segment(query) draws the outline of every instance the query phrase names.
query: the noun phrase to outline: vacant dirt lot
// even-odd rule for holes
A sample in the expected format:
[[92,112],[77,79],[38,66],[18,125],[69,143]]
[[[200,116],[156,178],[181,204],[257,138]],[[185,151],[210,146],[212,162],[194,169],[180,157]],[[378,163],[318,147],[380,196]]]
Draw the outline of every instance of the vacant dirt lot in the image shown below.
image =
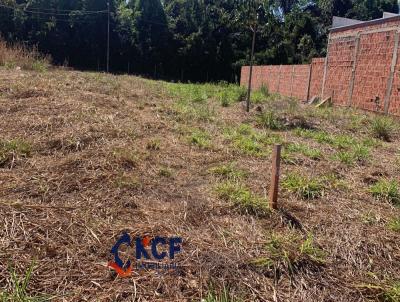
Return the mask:
[[[34,268],[27,292],[29,296],[50,298],[57,301],[228,301],[400,301],[400,192],[400,144],[397,121],[344,109],[316,109],[260,91],[254,97],[258,107],[247,115],[238,101],[244,94],[238,87],[230,86],[168,84],[131,77],[57,70],[40,73],[0,69],[0,286],[3,296],[12,295],[16,287],[12,271],[21,279],[33,262]],[[175,258],[180,268],[169,272],[135,271],[131,278],[119,279],[107,266],[111,247],[124,231],[133,235],[182,236],[184,251]],[[276,142],[284,144],[280,198],[281,211],[270,211],[266,199],[270,177],[271,149]]]

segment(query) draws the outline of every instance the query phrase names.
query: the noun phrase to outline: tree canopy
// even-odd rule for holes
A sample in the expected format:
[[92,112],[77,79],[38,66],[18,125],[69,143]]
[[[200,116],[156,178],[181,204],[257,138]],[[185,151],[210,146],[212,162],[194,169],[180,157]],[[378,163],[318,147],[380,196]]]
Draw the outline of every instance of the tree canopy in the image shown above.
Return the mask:
[[[197,0],[110,0],[110,70],[114,72],[129,72],[157,78],[186,81],[237,81],[241,65],[248,64],[252,37],[250,26],[257,25],[257,38],[255,60],[256,64],[288,64],[309,62],[312,57],[325,55],[327,34],[333,15],[364,20],[381,18],[383,11],[398,13],[398,0]],[[106,65],[107,33],[107,0],[0,0],[0,33],[7,41],[24,43],[30,45],[37,45],[40,51],[51,55],[56,64],[68,63],[70,66],[83,69],[104,70]]]

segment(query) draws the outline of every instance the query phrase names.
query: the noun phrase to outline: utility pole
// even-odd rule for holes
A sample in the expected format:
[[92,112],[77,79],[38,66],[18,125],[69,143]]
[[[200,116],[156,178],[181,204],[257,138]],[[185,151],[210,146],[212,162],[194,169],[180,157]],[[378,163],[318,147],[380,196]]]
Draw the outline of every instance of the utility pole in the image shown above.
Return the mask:
[[249,112],[250,110],[250,106],[251,90],[252,78],[254,59],[255,43],[257,27],[255,26],[253,27],[251,27],[251,28],[253,32],[252,44],[250,62],[250,68],[249,75],[248,88],[246,104],[246,111]]
[[110,50],[110,4],[108,0],[107,2],[107,13],[108,17],[107,28],[107,58],[106,69],[107,73],[109,72],[109,68]]

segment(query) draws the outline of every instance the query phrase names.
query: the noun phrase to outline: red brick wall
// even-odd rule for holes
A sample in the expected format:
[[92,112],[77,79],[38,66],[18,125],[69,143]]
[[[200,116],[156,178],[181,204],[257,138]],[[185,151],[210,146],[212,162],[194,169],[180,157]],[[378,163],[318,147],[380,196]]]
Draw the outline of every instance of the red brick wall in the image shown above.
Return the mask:
[[[310,69],[310,65],[276,65],[274,66],[257,66],[253,67],[252,89],[258,89],[263,85],[267,86],[270,92],[276,92],[286,96],[292,96],[304,100],[307,98],[308,86],[308,81]],[[241,85],[243,86],[247,85],[249,76],[249,66],[243,66],[241,73]]]
[[[356,63],[354,89],[352,101],[352,106],[363,109],[382,112],[384,111],[384,103],[392,59],[394,47],[394,41],[395,31],[390,32],[374,33],[360,36],[360,47]],[[374,102],[375,98],[379,98],[379,103]]]
[[324,74],[324,70],[325,58],[314,58],[312,61],[311,66],[312,64],[312,70],[310,84],[310,93],[309,97],[317,96],[321,96],[322,91],[322,87]]
[[349,85],[351,78],[353,63],[353,57],[355,46],[355,37],[351,36],[349,37],[331,38],[328,45],[327,68],[325,86],[323,89],[323,98],[331,96],[335,104],[342,105],[348,105],[349,89]]
[[[255,90],[265,83],[271,92],[277,92],[287,96],[293,96],[302,100],[306,100],[308,89],[310,98],[313,96],[332,97],[334,105],[351,106],[361,109],[384,112],[386,96],[389,95],[388,104],[388,114],[400,115],[400,45],[398,49],[394,69],[394,75],[391,90],[389,83],[391,72],[396,33],[400,27],[400,17],[382,19],[352,26],[331,30],[328,45],[328,54],[326,60],[326,75],[325,71],[325,58],[314,58],[311,64],[312,72],[310,77],[310,65],[297,65],[265,66],[259,67],[255,73],[255,82],[252,86]],[[248,78],[248,67],[242,67],[242,85],[246,85]]]
[[294,65],[294,73],[291,96],[295,97],[301,100],[306,100],[307,98],[309,81],[310,71],[310,65]]

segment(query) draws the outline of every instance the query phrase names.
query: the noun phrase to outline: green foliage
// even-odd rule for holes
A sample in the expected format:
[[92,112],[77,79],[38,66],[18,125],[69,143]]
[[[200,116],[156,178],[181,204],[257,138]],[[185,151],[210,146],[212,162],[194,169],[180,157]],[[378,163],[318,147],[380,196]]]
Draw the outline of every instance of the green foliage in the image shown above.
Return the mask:
[[341,150],[336,153],[333,155],[333,159],[339,161],[344,164],[350,166],[356,163],[356,162],[363,163],[370,159],[370,150],[367,146],[360,144],[355,144],[351,149],[347,151]]
[[306,144],[296,143],[291,143],[284,147],[284,149],[289,153],[302,153],[303,155],[308,157],[314,160],[319,160],[323,157],[322,152],[320,149],[314,148]]
[[325,187],[321,180],[314,178],[309,178],[305,176],[301,175],[297,173],[289,173],[282,181],[282,187],[288,191],[294,193],[299,197],[303,199],[315,199],[320,197],[324,194]]
[[399,218],[395,218],[389,221],[388,225],[389,229],[395,232],[400,232],[400,216]]
[[31,145],[27,142],[23,140],[19,139],[13,139],[15,140],[10,140],[8,141],[4,140],[0,140],[0,167],[4,166],[8,163],[13,161],[21,157],[29,157],[32,151],[32,149]]
[[210,289],[207,294],[205,298],[200,301],[204,302],[238,302],[242,300],[236,298],[231,295],[226,287],[225,287],[220,291],[218,292],[213,289]]
[[[276,0],[271,2],[259,0],[253,1],[141,0],[121,1],[111,0],[110,5],[111,15],[110,42],[112,46],[110,56],[111,70],[118,72],[131,72],[153,77],[196,82],[204,82],[224,80],[233,82],[238,80],[240,66],[248,64],[252,36],[248,29],[250,25],[257,28],[255,55],[255,64],[285,64],[308,63],[312,57],[325,55],[327,34],[333,15],[356,18],[363,20],[382,17],[382,11],[397,12],[396,0],[364,1],[317,1],[313,2]],[[4,4],[14,7],[14,11],[4,7],[0,7],[0,34],[11,41],[23,41],[30,45],[39,45],[41,52],[51,54],[57,64],[62,64],[66,61],[72,66],[88,69],[105,69],[104,52],[107,42],[103,35],[107,30],[107,15],[103,13],[94,14],[87,11],[107,11],[107,2],[90,0],[74,1],[56,0],[52,1],[22,0],[20,1],[6,1]],[[256,102],[263,100],[256,93],[254,97]],[[43,65],[36,65],[32,68],[42,70]],[[38,14],[27,12],[36,10]]]
[[136,151],[127,149],[125,148],[120,148],[122,149],[117,149],[113,151],[113,155],[116,160],[121,163],[121,165],[127,168],[132,168],[137,166],[139,161],[139,157]]
[[272,130],[281,130],[285,129],[283,124],[276,115],[274,111],[267,111],[262,113],[257,117],[257,121],[258,125],[264,128]]
[[399,183],[395,180],[382,179],[380,180],[370,187],[370,191],[375,198],[379,200],[382,200],[387,201],[396,205],[400,205],[400,196]]
[[206,149],[211,147],[211,138],[209,134],[203,130],[199,129],[193,129],[191,133],[188,138],[189,143],[193,145],[200,147],[198,148]]
[[343,149],[348,148],[352,146],[356,143],[356,141],[353,137],[346,135],[343,134],[337,135],[330,134],[324,131],[321,131],[305,129],[304,129],[299,128],[295,129],[294,133],[298,136],[315,140],[319,143],[324,143],[330,145],[339,149]]
[[325,251],[324,251],[315,244],[313,236],[307,233],[307,237],[304,241],[301,237],[294,233],[284,234],[286,235],[272,233],[270,239],[265,246],[266,256],[253,260],[252,263],[259,267],[276,270],[287,270],[289,274],[293,274],[294,270],[302,263],[308,262],[310,264],[320,265],[324,263],[327,255]]
[[269,91],[268,87],[264,84],[262,84],[261,88],[259,90],[265,97],[269,97],[270,94]]
[[300,250],[301,254],[306,255],[312,259],[314,261],[318,263],[323,263],[325,262],[326,254],[323,250],[316,245],[314,241],[314,236],[313,238],[312,234],[308,234],[307,238],[306,239],[301,245]]
[[229,180],[237,181],[247,177],[248,173],[242,170],[237,168],[235,163],[230,163],[228,164],[222,165],[214,167],[210,169],[209,170],[210,173],[218,177],[220,177]]
[[167,178],[171,178],[173,174],[173,172],[170,168],[166,167],[161,167],[158,172],[159,176]]
[[400,282],[396,282],[394,283],[384,290],[383,299],[384,302],[396,302],[400,301]]
[[146,147],[148,150],[160,150],[161,146],[161,141],[158,139],[154,139],[150,140],[147,144]]
[[225,136],[231,141],[234,148],[242,153],[246,155],[261,157],[264,157],[270,153],[270,149],[268,146],[278,143],[282,142],[282,138],[278,135],[264,132],[260,132],[256,130],[248,124],[242,124],[238,127],[225,129]]
[[267,200],[263,198],[259,197],[255,195],[247,188],[241,184],[229,181],[227,181],[216,185],[215,190],[219,198],[230,202],[236,207],[240,210],[249,214],[258,215],[264,216],[270,213],[270,211]]
[[23,277],[18,276],[14,269],[10,268],[11,280],[12,287],[10,292],[0,291],[0,302],[40,302],[49,301],[52,299],[42,296],[43,295],[37,296],[33,296],[29,295],[28,291],[28,287],[30,280],[32,276],[35,265],[33,262],[28,269]]
[[396,129],[396,125],[393,120],[389,117],[376,116],[372,121],[370,130],[373,136],[380,139],[388,142],[392,139]]

